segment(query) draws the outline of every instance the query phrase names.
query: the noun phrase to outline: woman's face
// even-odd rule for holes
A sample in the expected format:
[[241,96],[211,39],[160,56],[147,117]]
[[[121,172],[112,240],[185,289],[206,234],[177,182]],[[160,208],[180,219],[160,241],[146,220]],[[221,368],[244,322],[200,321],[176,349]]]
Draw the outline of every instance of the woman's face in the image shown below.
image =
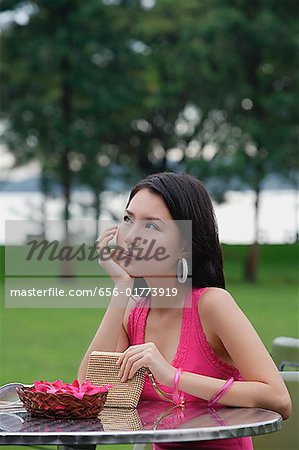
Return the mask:
[[149,189],[143,188],[137,192],[130,202],[124,214],[118,230],[116,244],[127,251],[132,252],[137,258],[127,255],[123,253],[122,257],[118,262],[132,277],[160,276],[175,275],[177,260],[183,253],[183,243],[178,226],[171,216],[163,199],[160,195],[152,193]]

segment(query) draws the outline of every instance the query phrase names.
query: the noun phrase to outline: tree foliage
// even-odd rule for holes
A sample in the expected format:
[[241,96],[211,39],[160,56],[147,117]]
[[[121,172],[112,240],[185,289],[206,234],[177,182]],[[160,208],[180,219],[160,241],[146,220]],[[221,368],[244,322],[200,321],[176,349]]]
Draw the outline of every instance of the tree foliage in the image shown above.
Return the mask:
[[288,0],[281,2],[277,0],[189,0],[178,2],[158,0],[151,5],[145,1],[131,0],[97,1],[60,0],[55,1],[35,0],[28,3],[10,0],[2,0],[2,11],[27,10],[30,17],[27,24],[13,23],[2,32],[2,116],[7,126],[3,139],[15,154],[19,163],[38,157],[42,164],[45,190],[52,180],[61,180],[66,202],[65,217],[67,219],[71,188],[74,182],[88,185],[94,193],[94,205],[99,215],[99,195],[108,178],[112,178],[118,165],[124,168],[119,177],[132,175],[131,179],[158,170],[172,170],[185,169],[207,182],[215,196],[222,199],[227,188],[252,188],[256,194],[256,225],[255,242],[259,241],[258,230],[259,197],[268,174],[276,173],[290,179],[295,186],[298,182],[299,50],[298,3]]
[[[75,0],[53,1],[36,0],[30,4],[31,15],[27,25],[23,25],[13,22],[2,34],[2,57],[1,76],[2,120],[6,122],[5,142],[14,153],[19,164],[33,157],[39,159],[49,179],[60,181],[63,187],[66,204],[64,219],[69,217],[68,207],[73,181],[79,179],[93,187],[98,183],[97,193],[102,187],[106,172],[100,167],[99,156],[104,153],[111,163],[119,159],[119,148],[105,145],[117,141],[117,136],[127,133],[131,122],[136,115],[136,109],[140,110],[144,80],[144,69],[138,53],[134,52],[131,45],[134,39],[130,24],[138,8],[133,4],[110,7],[99,1],[80,2]],[[1,10],[21,8],[26,15],[26,5],[17,1],[5,1]]]

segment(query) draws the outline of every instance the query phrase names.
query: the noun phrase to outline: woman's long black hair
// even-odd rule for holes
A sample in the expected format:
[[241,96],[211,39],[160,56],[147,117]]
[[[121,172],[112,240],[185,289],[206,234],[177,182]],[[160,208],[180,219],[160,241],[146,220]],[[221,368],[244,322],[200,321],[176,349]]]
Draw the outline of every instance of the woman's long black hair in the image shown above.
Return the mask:
[[126,208],[127,208],[131,200],[139,190],[146,188],[152,192],[160,195],[163,199],[173,219],[179,221],[192,221],[192,285],[199,288],[204,287],[216,287],[225,288],[225,279],[223,271],[223,260],[221,248],[218,235],[218,229],[213,206],[211,199],[204,185],[195,177],[184,172],[179,173],[169,172],[159,172],[149,175],[138,182],[133,188],[130,193]]

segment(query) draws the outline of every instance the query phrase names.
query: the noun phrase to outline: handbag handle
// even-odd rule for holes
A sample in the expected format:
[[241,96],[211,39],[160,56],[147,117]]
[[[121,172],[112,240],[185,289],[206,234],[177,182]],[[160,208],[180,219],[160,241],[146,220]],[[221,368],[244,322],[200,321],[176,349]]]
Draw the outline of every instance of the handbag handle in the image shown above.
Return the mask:
[[[172,394],[169,393],[164,391],[160,388],[157,385],[154,376],[148,368],[146,370],[151,382],[154,389],[158,396],[164,400],[168,402],[173,403],[172,398]],[[171,397],[166,397],[169,396]]]

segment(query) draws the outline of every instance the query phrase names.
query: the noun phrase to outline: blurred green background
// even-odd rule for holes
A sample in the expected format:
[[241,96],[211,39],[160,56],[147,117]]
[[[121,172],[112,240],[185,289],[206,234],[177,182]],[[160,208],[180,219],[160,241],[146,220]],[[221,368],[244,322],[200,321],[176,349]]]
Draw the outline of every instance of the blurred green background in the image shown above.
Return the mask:
[[[178,0],[78,0],[32,1],[2,0],[0,4],[1,53],[0,158],[0,200],[5,208],[0,219],[28,219],[40,224],[39,238],[47,235],[47,220],[52,219],[90,219],[94,221],[93,237],[98,235],[100,218],[120,219],[122,211],[111,210],[103,194],[112,193],[115,197],[129,191],[138,179],[157,171],[186,171],[204,182],[215,203],[226,204],[229,192],[252,193],[251,210],[244,218],[244,224],[251,223],[253,231],[245,244],[223,245],[227,288],[254,326],[268,350],[275,336],[298,336],[298,284],[299,262],[298,246],[299,136],[299,38],[298,3],[291,0]],[[33,379],[62,379],[69,382],[76,378],[78,366],[101,321],[104,309],[12,309],[4,307],[4,237],[1,242],[1,383],[16,381],[31,383]],[[287,217],[289,228],[280,230],[280,238],[272,241],[261,225],[263,194],[273,189],[273,196],[288,189],[292,201],[282,212],[274,201],[270,228],[278,227],[281,216]],[[28,171],[32,163],[38,167],[37,175],[20,182],[18,169]],[[106,446],[115,449],[127,446]],[[66,225],[65,238],[70,233]]]

